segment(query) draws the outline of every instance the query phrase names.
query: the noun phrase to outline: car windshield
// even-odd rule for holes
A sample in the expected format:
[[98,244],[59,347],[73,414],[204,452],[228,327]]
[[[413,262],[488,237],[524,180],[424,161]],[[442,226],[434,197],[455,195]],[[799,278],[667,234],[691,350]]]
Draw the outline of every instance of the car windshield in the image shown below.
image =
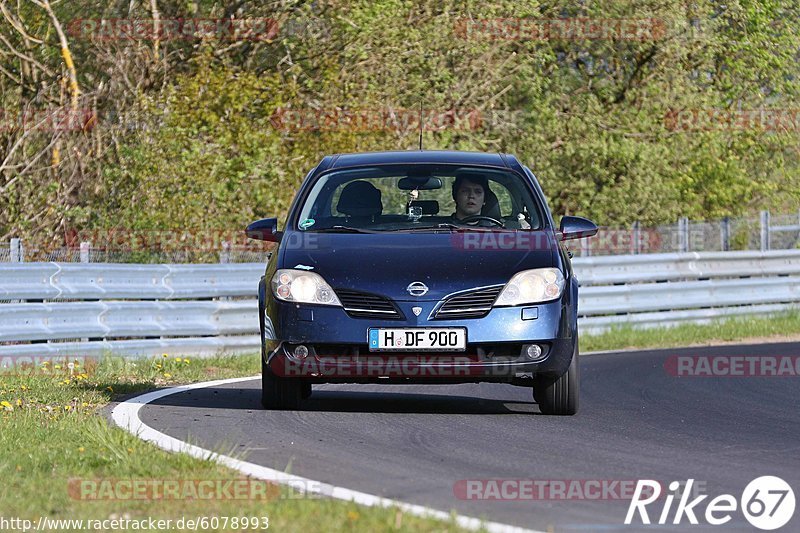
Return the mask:
[[301,231],[362,232],[458,231],[486,231],[492,229],[537,230],[542,228],[542,209],[525,180],[514,172],[493,168],[446,165],[387,165],[387,166],[341,170],[322,175],[314,184],[301,207],[295,227]]

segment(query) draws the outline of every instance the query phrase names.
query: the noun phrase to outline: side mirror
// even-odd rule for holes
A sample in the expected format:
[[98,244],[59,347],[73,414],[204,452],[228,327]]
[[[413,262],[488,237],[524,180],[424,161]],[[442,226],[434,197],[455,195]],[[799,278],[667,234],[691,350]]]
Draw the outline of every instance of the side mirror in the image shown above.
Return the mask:
[[598,227],[591,221],[585,218],[572,216],[565,216],[561,219],[560,226],[560,240],[566,240],[577,239],[589,237],[595,235],[598,231]]
[[277,218],[266,218],[253,222],[247,226],[245,232],[248,238],[276,243],[280,241],[283,233],[277,230]]

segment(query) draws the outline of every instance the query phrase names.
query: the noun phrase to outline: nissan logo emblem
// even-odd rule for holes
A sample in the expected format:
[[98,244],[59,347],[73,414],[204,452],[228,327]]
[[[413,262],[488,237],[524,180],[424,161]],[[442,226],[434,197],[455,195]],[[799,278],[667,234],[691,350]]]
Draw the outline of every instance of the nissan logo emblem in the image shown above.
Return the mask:
[[427,286],[423,283],[418,281],[415,281],[408,285],[406,289],[410,295],[418,297],[425,295],[429,290]]

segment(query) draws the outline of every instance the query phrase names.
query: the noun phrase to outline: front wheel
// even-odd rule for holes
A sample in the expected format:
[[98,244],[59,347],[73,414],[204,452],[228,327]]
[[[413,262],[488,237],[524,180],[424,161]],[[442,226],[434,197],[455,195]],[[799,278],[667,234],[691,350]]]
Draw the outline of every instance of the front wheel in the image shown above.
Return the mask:
[[539,405],[542,414],[551,415],[574,415],[578,412],[579,398],[579,358],[578,343],[576,338],[573,356],[568,371],[558,378],[547,376],[537,376],[534,382],[533,395],[534,399]]
[[264,408],[270,410],[295,410],[299,409],[302,400],[305,396],[306,389],[300,381],[296,379],[282,378],[275,375],[269,368],[262,355],[262,398],[261,403]]
[[306,382],[302,384],[302,399],[308,399],[312,394],[312,385],[313,384]]

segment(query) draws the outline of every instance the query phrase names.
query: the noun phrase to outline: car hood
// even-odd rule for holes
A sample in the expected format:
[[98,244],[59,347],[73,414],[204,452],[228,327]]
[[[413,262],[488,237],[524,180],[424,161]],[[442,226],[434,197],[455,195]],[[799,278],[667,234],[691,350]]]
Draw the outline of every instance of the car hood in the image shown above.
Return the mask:
[[[437,301],[448,294],[462,290],[505,283],[517,272],[528,269],[556,266],[557,245],[551,232],[524,232],[520,231],[490,232],[469,232],[356,234],[294,232],[285,234],[280,245],[279,268],[300,268],[318,273],[335,289],[348,289],[378,294],[400,301]],[[408,285],[416,281],[424,283],[430,290],[422,297],[411,296],[407,290]]]

